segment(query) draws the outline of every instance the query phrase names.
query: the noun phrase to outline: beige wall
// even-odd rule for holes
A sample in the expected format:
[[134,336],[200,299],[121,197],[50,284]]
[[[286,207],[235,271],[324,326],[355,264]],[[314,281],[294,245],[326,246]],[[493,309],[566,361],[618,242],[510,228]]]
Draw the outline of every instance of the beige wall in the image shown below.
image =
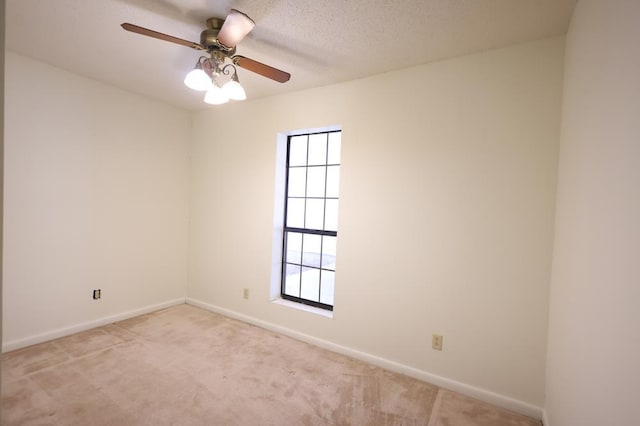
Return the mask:
[[[0,98],[3,100],[0,103],[0,241],[2,240],[3,222],[3,191],[4,185],[3,181],[4,173],[4,87],[4,62],[5,50],[4,46],[5,32],[5,0],[0,0]],[[2,246],[0,243],[0,341],[2,341],[2,287],[2,261],[3,257],[2,252]],[[1,364],[0,366],[0,377],[1,375]],[[1,406],[0,408],[0,418],[1,416]],[[1,394],[1,385],[0,392]]]
[[[188,143],[191,119],[188,113],[101,84],[7,51],[6,62],[5,190],[4,241],[4,346],[33,341],[33,337],[178,298],[184,298],[187,278],[188,174]],[[92,301],[92,289],[102,289],[102,300]]]
[[640,392],[640,224],[640,2],[632,0],[584,1],[578,2],[567,38],[564,100],[560,156],[555,247],[551,290],[546,412],[550,426],[639,425],[638,396]]
[[[548,300],[562,84],[564,38],[554,38],[316,89],[212,109],[195,115],[192,146],[190,257],[188,296],[198,301],[399,363],[413,368],[508,397],[535,408],[543,405]],[[341,200],[334,318],[330,319],[269,302],[276,152],[276,135],[280,132],[333,125],[343,127]],[[431,333],[444,334],[444,351],[438,353],[430,348]],[[251,298],[243,301],[242,288],[250,288]]]

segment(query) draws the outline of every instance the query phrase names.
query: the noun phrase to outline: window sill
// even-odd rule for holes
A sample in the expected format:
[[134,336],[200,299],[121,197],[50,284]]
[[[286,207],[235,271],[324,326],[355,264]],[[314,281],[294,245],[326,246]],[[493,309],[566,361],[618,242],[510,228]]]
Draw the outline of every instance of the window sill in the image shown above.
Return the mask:
[[333,318],[333,311],[330,311],[323,309],[287,300],[279,297],[272,301],[272,303],[307,312],[322,316],[328,318]]

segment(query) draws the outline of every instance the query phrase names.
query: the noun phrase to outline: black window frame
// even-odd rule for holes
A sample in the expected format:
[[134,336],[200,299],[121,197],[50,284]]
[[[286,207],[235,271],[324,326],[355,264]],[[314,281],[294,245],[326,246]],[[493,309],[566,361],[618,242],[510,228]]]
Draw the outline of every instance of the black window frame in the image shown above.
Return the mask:
[[[305,193],[304,197],[297,196],[289,197],[289,180],[291,139],[295,137],[307,136],[307,159],[304,166],[291,166],[294,167],[304,167],[308,170],[311,167],[323,167],[336,166],[341,167],[340,163],[335,164],[328,162],[329,151],[327,142],[327,149],[325,164],[319,165],[309,165],[309,137],[313,135],[323,134],[327,135],[327,141],[330,133],[342,133],[341,129],[325,131],[288,135],[287,139],[286,152],[285,189],[282,248],[281,271],[281,279],[280,294],[283,299],[288,300],[326,310],[333,311],[334,306],[320,302],[300,297],[293,296],[285,293],[286,279],[286,264],[299,266],[302,275],[302,268],[307,268],[336,272],[334,270],[322,268],[322,261],[323,255],[321,242],[320,264],[319,267],[305,265],[301,254],[300,264],[287,262],[287,237],[288,233],[295,233],[335,237],[337,238],[337,231],[323,230],[311,228],[305,228],[291,227],[287,226],[288,210],[289,198],[302,199],[321,199],[325,201],[325,214],[326,212],[326,200],[339,200],[339,197],[326,197],[327,190],[326,186],[327,174],[325,171],[325,197],[307,197],[307,182],[305,182]],[[319,282],[318,292],[321,293],[322,289],[322,281]],[[305,218],[306,216],[306,201],[305,203]],[[327,218],[323,216],[323,222]],[[300,282],[300,290],[303,286]]]

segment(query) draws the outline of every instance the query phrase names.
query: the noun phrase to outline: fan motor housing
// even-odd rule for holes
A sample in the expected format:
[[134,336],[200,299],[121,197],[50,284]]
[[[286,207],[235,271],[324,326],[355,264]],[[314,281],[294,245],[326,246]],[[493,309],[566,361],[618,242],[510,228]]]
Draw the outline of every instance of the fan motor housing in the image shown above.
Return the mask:
[[218,34],[224,23],[224,19],[215,17],[211,17],[206,20],[206,24],[207,28],[201,32],[200,40],[200,44],[209,50],[214,49],[219,49],[220,45],[217,39]]
[[218,45],[217,37],[220,29],[206,29],[201,32],[200,40],[200,44],[207,48]]

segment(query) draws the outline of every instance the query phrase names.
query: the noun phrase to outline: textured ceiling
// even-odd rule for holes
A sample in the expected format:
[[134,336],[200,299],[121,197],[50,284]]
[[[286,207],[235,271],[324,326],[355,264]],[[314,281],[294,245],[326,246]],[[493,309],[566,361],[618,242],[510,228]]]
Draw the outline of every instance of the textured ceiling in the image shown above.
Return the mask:
[[196,42],[207,18],[213,16],[224,17],[231,7],[250,15],[257,27],[238,45],[237,53],[290,72],[293,76],[289,82],[281,84],[240,69],[239,77],[250,99],[335,83],[456,56],[566,33],[576,0],[236,0],[6,0],[6,44],[8,49],[69,71],[190,110],[217,108],[202,103],[202,94],[188,89],[182,83],[185,74],[192,69],[200,53],[195,50],[124,31],[119,24],[127,22]]

